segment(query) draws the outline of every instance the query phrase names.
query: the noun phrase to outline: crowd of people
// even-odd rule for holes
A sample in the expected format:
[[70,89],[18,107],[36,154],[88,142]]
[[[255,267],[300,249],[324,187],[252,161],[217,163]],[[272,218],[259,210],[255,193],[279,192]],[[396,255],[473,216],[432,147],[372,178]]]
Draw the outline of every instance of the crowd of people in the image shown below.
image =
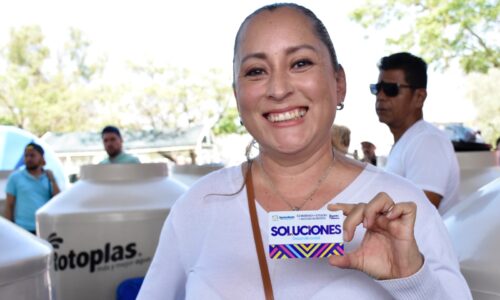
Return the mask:
[[[36,234],[35,215],[36,211],[49,201],[53,197],[59,193],[60,189],[52,170],[45,168],[44,150],[42,146],[34,142],[31,142],[25,146],[23,157],[25,167],[15,171],[8,177],[5,190],[6,196],[6,201],[5,210],[3,213],[5,217],[31,233]],[[120,131],[117,127],[109,125],[103,128],[101,132],[102,141],[107,157],[98,164],[141,163],[138,158],[127,153],[123,149],[123,140]]]

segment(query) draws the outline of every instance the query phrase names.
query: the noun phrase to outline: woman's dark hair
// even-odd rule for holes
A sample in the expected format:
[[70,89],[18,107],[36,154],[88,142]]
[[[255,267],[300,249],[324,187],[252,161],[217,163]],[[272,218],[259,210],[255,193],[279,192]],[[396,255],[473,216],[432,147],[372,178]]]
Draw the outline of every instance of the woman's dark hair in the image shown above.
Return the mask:
[[277,3],[262,7],[258,9],[251,14],[243,21],[238,30],[235,40],[234,47],[233,60],[233,64],[239,44],[240,37],[243,27],[255,16],[264,11],[273,11],[277,9],[282,7],[286,7],[294,9],[302,13],[310,20],[314,29],[315,34],[322,42],[327,48],[329,52],[332,64],[335,71],[338,71],[340,68],[334,47],[329,34],[326,28],[321,20],[309,9],[294,3]]

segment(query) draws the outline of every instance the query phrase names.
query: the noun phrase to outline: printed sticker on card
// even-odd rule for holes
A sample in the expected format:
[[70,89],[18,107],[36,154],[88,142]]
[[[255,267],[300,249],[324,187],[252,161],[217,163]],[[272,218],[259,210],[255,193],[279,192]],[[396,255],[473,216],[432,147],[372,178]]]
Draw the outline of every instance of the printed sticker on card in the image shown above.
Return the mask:
[[269,226],[268,230],[269,244],[269,254],[271,259],[322,258],[334,255],[344,255],[343,232],[343,223],[344,217],[342,211],[331,211],[321,210],[319,211],[283,211],[269,212]]

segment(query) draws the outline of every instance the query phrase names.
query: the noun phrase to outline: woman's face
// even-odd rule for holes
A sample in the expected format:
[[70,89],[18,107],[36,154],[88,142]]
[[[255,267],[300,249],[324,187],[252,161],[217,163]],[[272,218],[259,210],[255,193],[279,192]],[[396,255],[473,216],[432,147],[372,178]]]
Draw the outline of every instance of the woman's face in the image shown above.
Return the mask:
[[345,79],[342,69],[335,74],[327,47],[322,42],[314,33],[311,23],[302,13],[294,9],[283,7],[272,11],[264,11],[252,18],[241,31],[239,45],[236,51],[234,64],[235,80],[234,91],[239,111],[244,125],[264,150],[271,150],[289,154],[330,143],[330,128],[335,116],[336,105],[342,101],[345,94]]

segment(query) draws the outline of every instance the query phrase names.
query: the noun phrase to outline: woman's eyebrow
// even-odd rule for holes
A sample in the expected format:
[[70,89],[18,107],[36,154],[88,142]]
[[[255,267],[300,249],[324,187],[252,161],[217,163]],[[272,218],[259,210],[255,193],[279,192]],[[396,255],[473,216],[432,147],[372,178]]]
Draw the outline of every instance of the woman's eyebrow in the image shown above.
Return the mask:
[[[316,48],[308,44],[303,44],[296,46],[290,47],[285,50],[286,55],[289,55],[303,49],[308,49],[314,52],[318,52]],[[241,64],[242,64],[247,60],[253,58],[255,58],[264,60],[268,57],[267,56],[264,52],[258,52],[254,53],[251,53],[243,57]]]
[[241,59],[241,64],[242,64],[247,60],[253,58],[255,58],[264,60],[268,57],[267,56],[265,53],[261,52],[256,52],[258,53],[251,53],[243,57],[242,61]]
[[286,49],[286,53],[287,55],[292,54],[298,51],[303,49],[307,49],[312,51],[314,52],[318,52],[318,50],[313,46],[309,44],[303,44],[301,45],[290,47]]

